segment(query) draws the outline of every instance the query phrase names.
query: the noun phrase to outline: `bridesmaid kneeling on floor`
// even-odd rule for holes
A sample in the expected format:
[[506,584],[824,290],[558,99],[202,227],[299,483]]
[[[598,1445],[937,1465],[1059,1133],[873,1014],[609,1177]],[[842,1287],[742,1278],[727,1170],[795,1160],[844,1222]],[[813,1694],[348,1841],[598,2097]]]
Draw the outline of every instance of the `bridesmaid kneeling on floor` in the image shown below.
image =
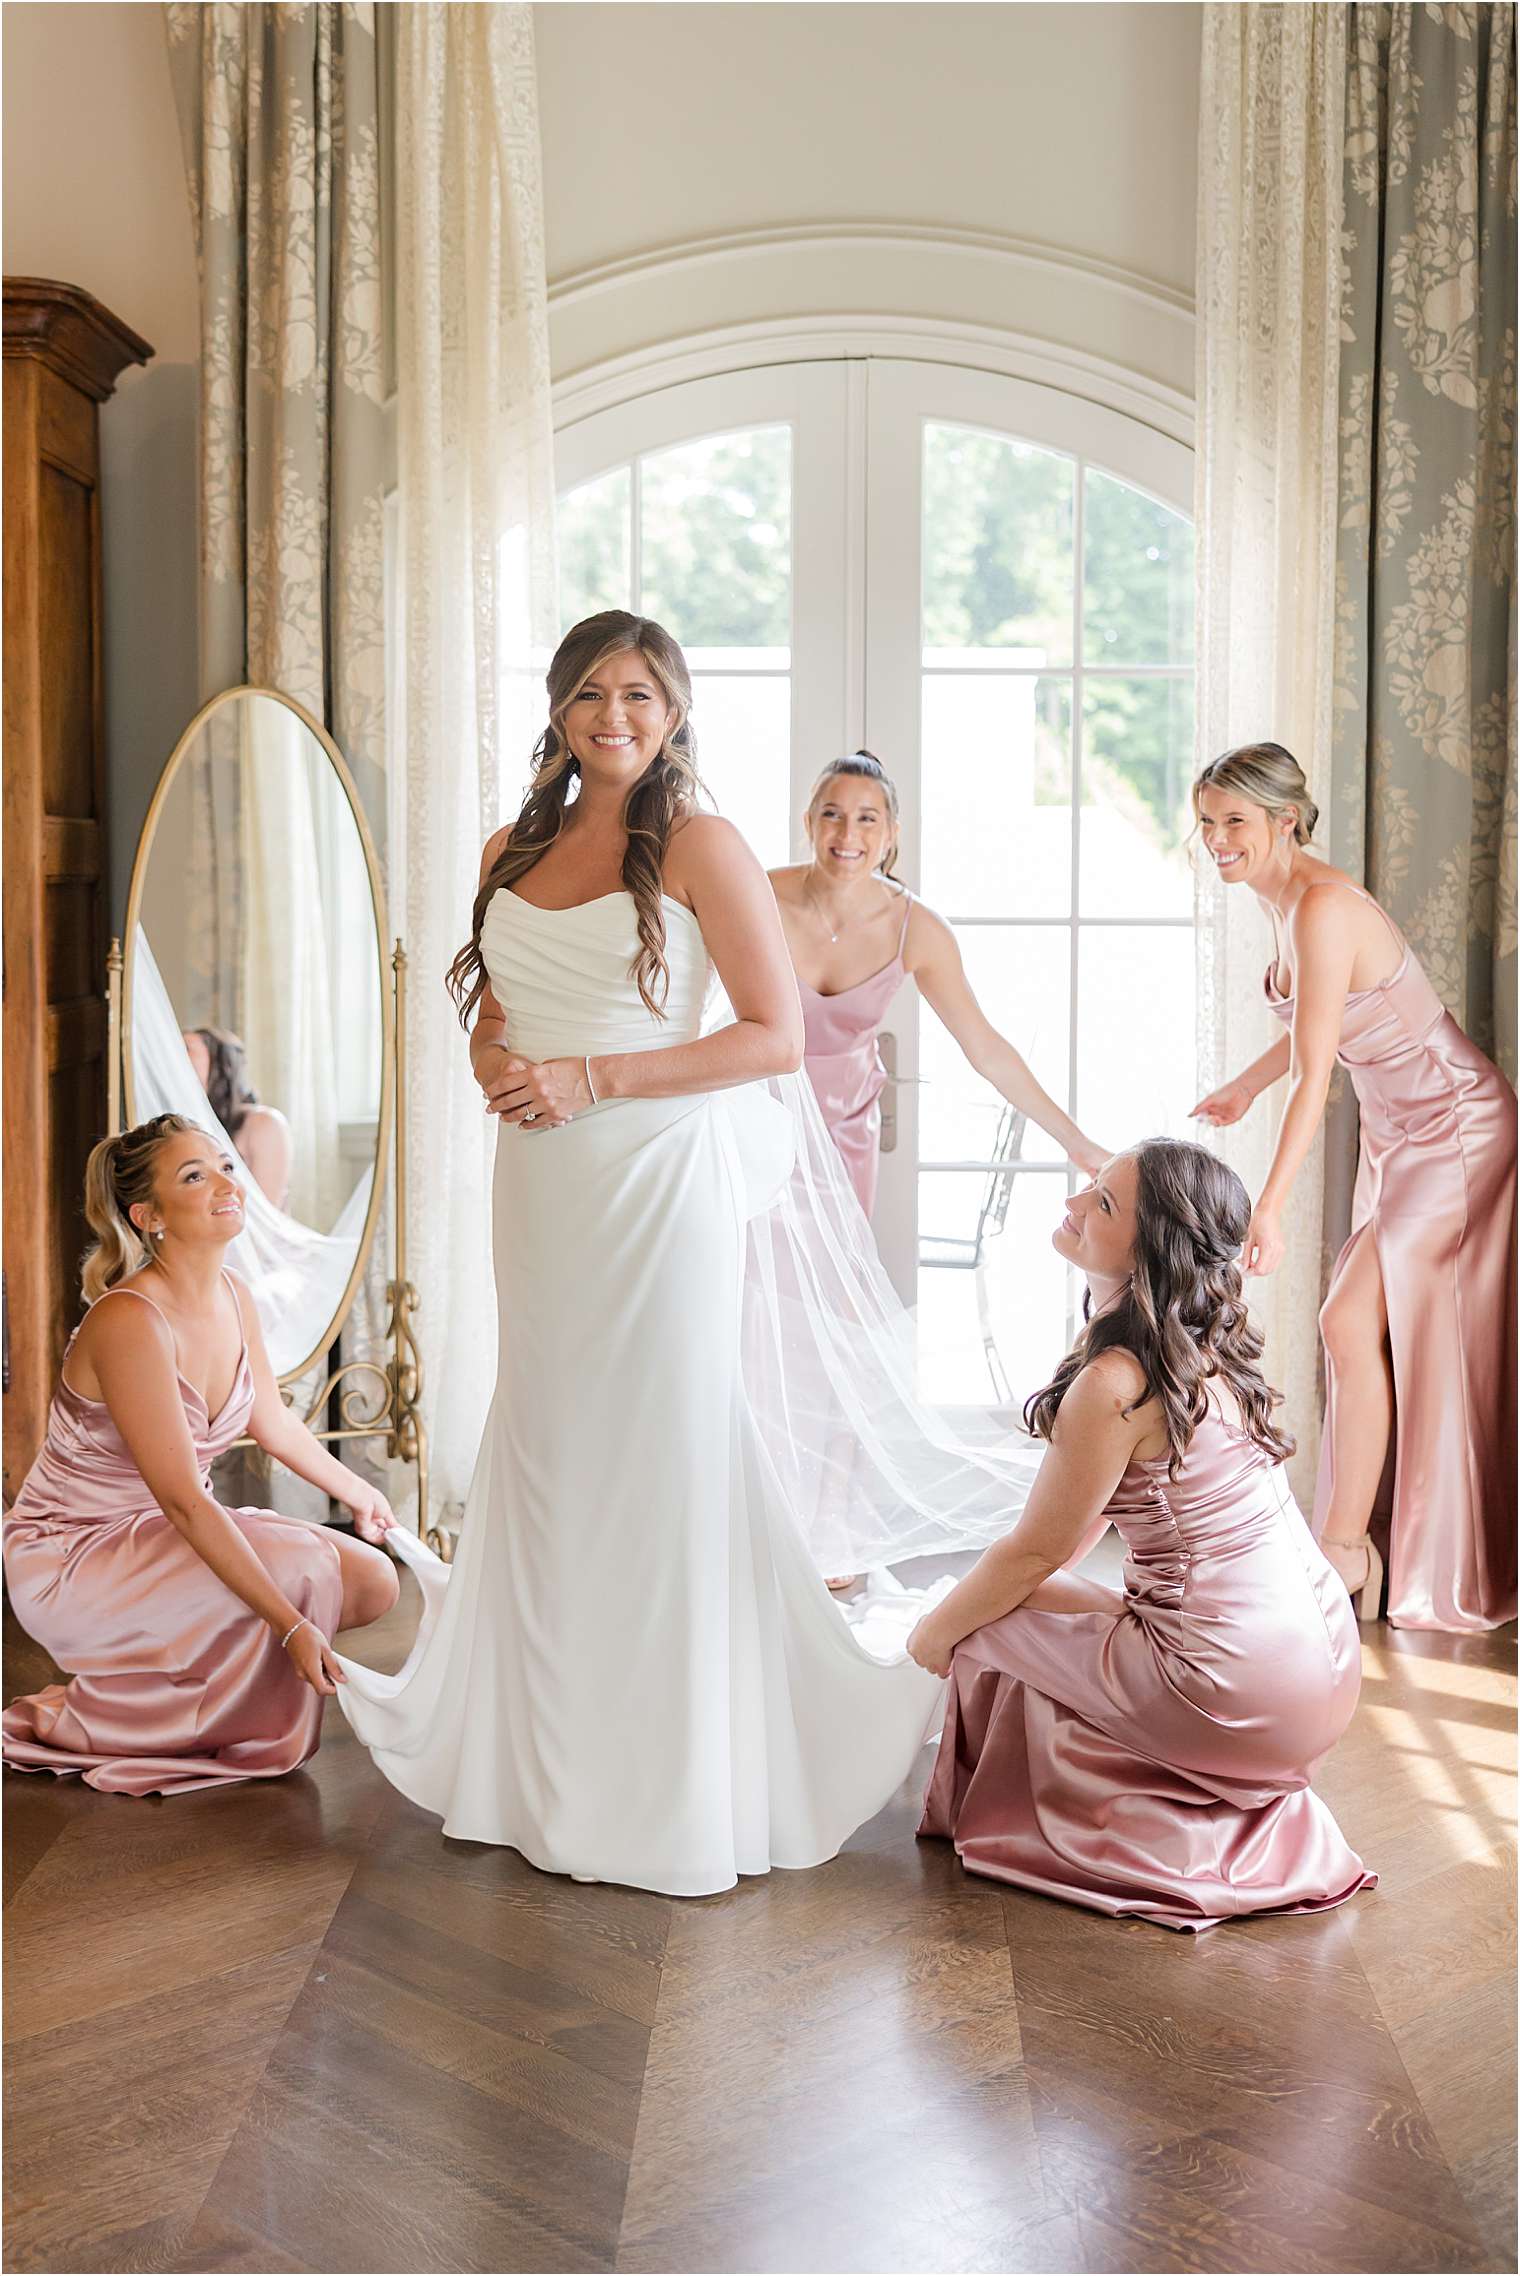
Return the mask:
[[[952,1679],[946,1722],[919,1832],[950,1837],[968,1869],[1098,1910],[1196,1931],[1241,1915],[1322,1910],[1375,1883],[1308,1784],[1313,1767],[1347,1728],[1360,1688],[1360,1639],[1348,1597],[1293,1501],[1281,1466],[1294,1445],[1272,1422],[1276,1395],[1258,1370],[1261,1339],[1246,1313],[1239,1260],[1252,1209],[1240,1179],[1200,1145],[1162,1137],[1115,1158],[1070,1204],[1053,1245],[1087,1275],[1087,1326],[1025,1418],[1050,1447],[1021,1520],[915,1628],[907,1649],[923,1667]],[[1128,1548],[1122,1595],[1070,1571],[1112,1521]]]
[[379,1541],[394,1520],[383,1496],[331,1456],[280,1399],[250,1295],[223,1265],[227,1245],[243,1226],[243,1201],[230,1157],[186,1117],[167,1113],[96,1146],[86,1169],[86,1214],[97,1241],[83,1267],[88,1314],[70,1339],[43,1446],[2,1526],[5,1574],[17,1618],[73,1680],[16,1702],[3,1715],[3,1759],[10,1768],[80,1774],[98,1789],[141,1797],[284,1773],[311,1757],[319,1743],[323,1699],[344,1679],[330,1647],[337,1630],[368,1624],[397,1602],[395,1567],[378,1548],[264,1509],[225,1509],[210,1494],[210,1462],[242,1434],[348,1508],[369,1541]]

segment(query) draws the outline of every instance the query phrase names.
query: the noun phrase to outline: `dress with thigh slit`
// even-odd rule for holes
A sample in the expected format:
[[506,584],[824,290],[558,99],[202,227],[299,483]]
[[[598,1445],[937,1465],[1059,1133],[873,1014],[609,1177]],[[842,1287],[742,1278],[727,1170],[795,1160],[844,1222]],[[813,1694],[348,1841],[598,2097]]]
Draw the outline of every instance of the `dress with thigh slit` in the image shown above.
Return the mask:
[[[284,1774],[312,1756],[319,1744],[323,1699],[301,1680],[274,1632],[221,1581],[157,1506],[104,1402],[81,1395],[67,1383],[67,1354],[42,1447],[3,1526],[4,1568],[11,1601],[20,1622],[72,1679],[11,1703],[1,1721],[4,1763],[17,1770],[77,1774],[100,1790],[137,1797]],[[342,1583],[338,1547],[320,1528],[255,1507],[226,1511],[298,1611],[331,1640],[340,1622]],[[255,1389],[245,1340],[231,1392],[214,1419],[197,1389],[179,1377],[185,1413],[206,1491],[212,1462],[246,1429]],[[99,1301],[153,1300],[122,1288]]]
[[1360,1690],[1360,1641],[1349,1599],[1293,1501],[1282,1466],[1224,1418],[1212,1399],[1172,1480],[1166,1456],[1128,1464],[1106,1510],[1127,1545],[1123,1592],[1108,1611],[1060,1613],[1021,1607],[966,1637],[953,1654],[949,1705],[919,1833],[951,1837],[967,1869],[1111,1915],[1135,1915],[1178,1930],[1200,1931],[1245,1915],[1310,1912],[1337,1905],[1374,1882],[1309,1784],[1313,1768],[1349,1724]]
[[[1388,1618],[1393,1625],[1460,1632],[1491,1629],[1516,1617],[1516,1372],[1515,1287],[1516,1103],[1515,1091],[1446,1010],[1412,952],[1402,942],[1402,959],[1389,980],[1346,996],[1337,1055],[1349,1074],[1360,1108],[1360,1158],[1349,1238],[1330,1277],[1332,1292],[1364,1238],[1374,1241],[1387,1309],[1395,1402],[1393,1496],[1388,1539]],[[1313,1515],[1316,1535],[1325,1529],[1333,1480],[1333,1433],[1325,1428]],[[1269,969],[1265,989],[1272,1013],[1291,1026],[1295,999],[1278,993]],[[1327,1351],[1328,1427],[1336,1394],[1335,1371]]]

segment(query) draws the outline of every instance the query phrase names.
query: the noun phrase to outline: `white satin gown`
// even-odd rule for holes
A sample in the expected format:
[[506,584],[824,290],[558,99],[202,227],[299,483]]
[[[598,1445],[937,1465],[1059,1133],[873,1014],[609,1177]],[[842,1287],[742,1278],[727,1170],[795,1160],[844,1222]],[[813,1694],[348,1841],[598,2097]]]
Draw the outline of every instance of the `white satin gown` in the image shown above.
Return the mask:
[[[386,1777],[460,1839],[512,1845],[539,1868],[680,1895],[721,1892],[743,1876],[825,1862],[897,1789],[942,1713],[943,1686],[899,1654],[885,1662],[864,1650],[821,1580],[745,1395],[739,1355],[746,1220],[769,1204],[791,1168],[792,1123],[761,1085],[718,1094],[602,1103],[548,1133],[499,1130],[493,1199],[499,1374],[447,1587],[421,1561],[430,1608],[410,1662],[389,1679],[348,1663],[342,1708]],[[485,915],[481,948],[513,1049],[533,1058],[632,1051],[687,1041],[699,1034],[712,970],[697,918],[667,897],[668,1017],[653,1019],[629,974],[637,943],[632,897],[621,891],[567,910],[540,909],[501,889]]]

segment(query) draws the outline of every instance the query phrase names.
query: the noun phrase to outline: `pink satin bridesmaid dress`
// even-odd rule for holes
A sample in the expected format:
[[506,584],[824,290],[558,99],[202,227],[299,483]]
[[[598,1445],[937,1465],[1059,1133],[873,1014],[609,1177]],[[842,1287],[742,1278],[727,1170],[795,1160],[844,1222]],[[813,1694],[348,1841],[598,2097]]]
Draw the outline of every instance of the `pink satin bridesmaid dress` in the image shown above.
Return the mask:
[[1360,1641],[1349,1598],[1293,1501],[1283,1469],[1221,1414],[1212,1398],[1174,1481],[1165,1456],[1129,1464],[1106,1510],[1128,1547],[1123,1592],[1111,1610],[1064,1614],[1020,1608],[964,1639],[954,1654],[945,1724],[919,1834],[950,1837],[967,1869],[1114,1916],[1135,1915],[1178,1930],[1201,1931],[1242,1916],[1324,1910],[1376,1883],[1308,1783],[1314,1766],[1349,1724],[1361,1682]]
[[[77,1774],[102,1791],[135,1796],[183,1791],[292,1770],[317,1750],[324,1702],[298,1675],[273,1632],[213,1573],[157,1507],[104,1403],[76,1392],[67,1382],[67,1353],[44,1444],[0,1530],[8,1592],[21,1624],[72,1678],[12,1704],[0,1719],[5,1765],[18,1770]],[[319,1528],[253,1507],[228,1512],[297,1610],[331,1640],[339,1621],[343,1587],[337,1547]],[[241,1435],[253,1405],[254,1385],[245,1342],[233,1388],[217,1417],[209,1416],[200,1393],[180,1377],[187,1422],[207,1489],[212,1460]],[[98,1300],[153,1300],[120,1289]]]
[[[1337,1055],[1359,1098],[1361,1147],[1351,1234],[1330,1277],[1332,1289],[1363,1239],[1375,1241],[1387,1307],[1396,1402],[1392,1505],[1388,1520],[1388,1619],[1397,1626],[1458,1632],[1494,1629],[1516,1615],[1516,1367],[1515,1296],[1516,1094],[1447,1011],[1406,943],[1394,934],[1402,959],[1388,981],[1346,997]],[[1314,1516],[1316,1536],[1327,1522],[1333,1473],[1331,1432],[1323,1434]],[[1271,1011],[1291,1025],[1294,998],[1278,995],[1270,967],[1265,987]],[[1328,1397],[1335,1398],[1334,1370],[1327,1352]]]
[[905,976],[903,960],[913,896],[905,891],[902,926],[895,955],[886,966],[853,987],[826,996],[798,977],[805,1028],[804,1065],[825,1120],[867,1218],[872,1214],[878,1182],[881,1117],[880,1094],[887,1079],[879,1048],[879,1033],[891,1003]]

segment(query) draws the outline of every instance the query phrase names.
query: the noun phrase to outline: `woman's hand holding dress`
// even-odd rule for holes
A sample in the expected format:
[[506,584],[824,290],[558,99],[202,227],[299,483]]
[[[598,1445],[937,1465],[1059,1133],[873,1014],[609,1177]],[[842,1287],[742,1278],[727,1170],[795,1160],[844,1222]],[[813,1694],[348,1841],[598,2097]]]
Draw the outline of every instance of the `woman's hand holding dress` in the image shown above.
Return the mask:
[[356,1532],[363,1541],[379,1546],[396,1521],[388,1500],[378,1489],[352,1472],[352,1485],[349,1491],[339,1493],[336,1497],[349,1512]]
[[338,1685],[347,1681],[335,1654],[319,1630],[309,1620],[302,1620],[284,1646],[296,1674],[320,1696],[334,1696]]

